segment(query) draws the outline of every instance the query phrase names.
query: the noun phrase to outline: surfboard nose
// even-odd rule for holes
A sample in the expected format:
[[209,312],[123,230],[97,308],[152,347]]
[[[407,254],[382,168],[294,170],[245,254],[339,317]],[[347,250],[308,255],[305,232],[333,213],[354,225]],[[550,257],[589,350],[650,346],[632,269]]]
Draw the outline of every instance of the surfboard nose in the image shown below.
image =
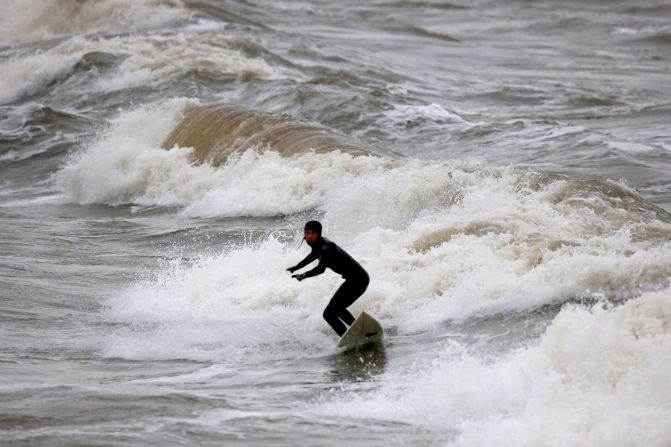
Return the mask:
[[338,343],[337,347],[346,349],[371,343],[381,340],[383,335],[383,329],[377,320],[364,311],[357,318],[344,334]]

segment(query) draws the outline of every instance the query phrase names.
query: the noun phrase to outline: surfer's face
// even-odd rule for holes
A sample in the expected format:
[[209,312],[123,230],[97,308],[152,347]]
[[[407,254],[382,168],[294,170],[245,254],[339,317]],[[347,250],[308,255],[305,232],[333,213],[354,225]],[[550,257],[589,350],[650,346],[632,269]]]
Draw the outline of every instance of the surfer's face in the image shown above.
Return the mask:
[[306,229],[305,231],[304,229],[304,237],[305,241],[309,244],[312,244],[316,242],[319,237],[319,234],[314,230],[310,229]]

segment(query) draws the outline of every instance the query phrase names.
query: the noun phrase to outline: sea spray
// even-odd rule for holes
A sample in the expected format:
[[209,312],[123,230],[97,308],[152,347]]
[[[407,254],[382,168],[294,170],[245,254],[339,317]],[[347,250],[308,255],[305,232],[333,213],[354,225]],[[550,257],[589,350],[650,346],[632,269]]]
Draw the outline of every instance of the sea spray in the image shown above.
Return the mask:
[[622,304],[599,303],[591,307],[566,304],[539,339],[499,357],[488,357],[485,350],[477,352],[455,341],[448,341],[437,358],[411,372],[387,373],[381,390],[366,394],[345,392],[339,396],[327,396],[315,409],[318,413],[407,423],[445,434],[446,445],[463,446],[485,446],[493,444],[511,446],[611,445],[616,446],[640,445],[665,446],[671,438],[671,399],[668,377],[671,371],[671,289],[656,292],[647,292]]
[[130,111],[119,116],[105,133],[66,164],[56,177],[65,195],[77,203],[166,205],[179,207],[183,215],[193,217],[286,217],[309,211],[321,214],[330,235],[346,243],[368,263],[375,279],[369,291],[370,304],[394,317],[390,302],[400,305],[397,314],[406,316],[397,322],[404,330],[477,315],[528,309],[600,293],[622,300],[650,287],[662,287],[671,273],[671,220],[667,213],[643,201],[633,190],[615,182],[577,181],[530,171],[412,159],[391,160],[374,156],[355,156],[335,150],[324,153],[306,152],[285,157],[269,148],[245,150],[217,167],[193,159],[190,148],[163,149],[158,146],[193,101],[182,99]]
[[76,78],[79,90],[91,93],[108,92],[164,83],[176,77],[199,71],[205,73],[228,74],[250,78],[279,78],[283,76],[280,69],[272,66],[261,57],[249,57],[239,50],[235,41],[212,33],[181,33],[170,33],[112,37],[97,36],[93,37],[75,36],[46,49],[41,49],[0,61],[0,67],[4,74],[0,82],[0,103],[8,102],[32,95],[66,81],[71,77]]
[[301,356],[322,352],[332,348],[329,337],[331,330],[321,322],[321,309],[330,290],[337,288],[338,278],[330,274],[306,288],[288,276],[285,268],[303,255],[294,248],[288,248],[273,238],[260,243],[233,249],[226,253],[206,257],[187,264],[175,261],[166,264],[164,269],[147,279],[138,281],[107,303],[107,317],[112,321],[130,323],[129,329],[120,331],[105,344],[106,355],[127,358],[155,358],[159,359],[186,358],[202,361],[220,361],[255,356],[264,358],[281,357],[288,352]]
[[108,0],[96,1],[86,0],[82,1],[60,0],[5,0],[0,10],[0,45],[4,44],[35,41],[76,34],[101,32],[122,32],[137,31],[160,27],[189,19],[191,15],[180,0]]

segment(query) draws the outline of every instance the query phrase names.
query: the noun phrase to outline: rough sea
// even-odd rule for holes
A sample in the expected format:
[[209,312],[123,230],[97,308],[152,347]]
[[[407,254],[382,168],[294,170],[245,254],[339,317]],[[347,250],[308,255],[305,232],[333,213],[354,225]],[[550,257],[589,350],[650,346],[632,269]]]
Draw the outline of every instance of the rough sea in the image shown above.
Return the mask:
[[[0,445],[5,446],[549,446],[670,447],[671,438],[671,2],[664,0],[373,0],[369,1],[275,0],[0,0]],[[373,314],[386,330],[383,346],[343,353],[321,313],[342,279],[331,272],[298,283],[285,271],[309,253],[301,240],[304,221],[321,219],[325,233],[358,260],[372,276],[368,291],[349,309]]]

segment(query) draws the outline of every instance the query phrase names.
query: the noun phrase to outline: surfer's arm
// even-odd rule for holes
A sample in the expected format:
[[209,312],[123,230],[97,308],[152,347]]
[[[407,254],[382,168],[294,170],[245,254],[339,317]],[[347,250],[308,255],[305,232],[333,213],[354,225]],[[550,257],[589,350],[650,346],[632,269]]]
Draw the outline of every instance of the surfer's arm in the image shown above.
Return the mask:
[[313,250],[301,261],[296,265],[287,270],[291,272],[298,270],[304,267],[317,259],[318,257],[317,253]]
[[319,264],[313,269],[308,271],[303,274],[305,278],[316,276],[322,274],[325,270],[328,265],[329,259],[332,254],[330,248],[324,247],[320,254],[319,260]]

